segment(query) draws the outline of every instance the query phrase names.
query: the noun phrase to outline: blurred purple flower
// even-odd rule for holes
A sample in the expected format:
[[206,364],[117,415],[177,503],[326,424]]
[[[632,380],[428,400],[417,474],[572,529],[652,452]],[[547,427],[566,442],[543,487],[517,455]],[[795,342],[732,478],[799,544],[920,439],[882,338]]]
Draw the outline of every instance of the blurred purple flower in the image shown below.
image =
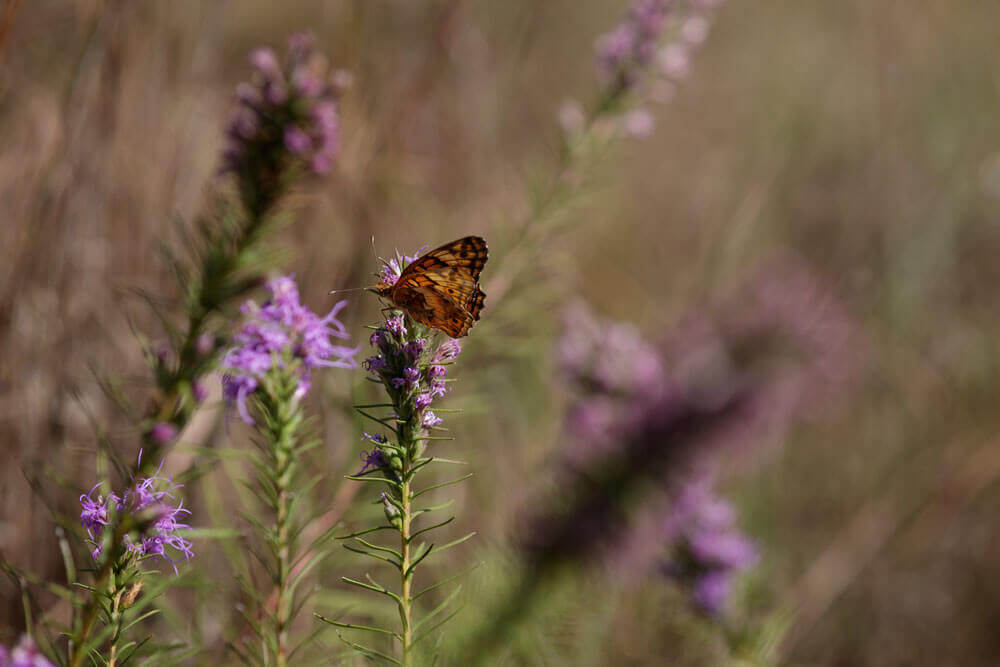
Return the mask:
[[646,109],[641,108],[631,110],[623,115],[622,120],[622,128],[628,136],[639,139],[645,138],[651,135],[655,128],[655,120],[652,114]]
[[697,607],[710,615],[717,615],[721,613],[728,602],[732,586],[732,573],[721,571],[710,571],[694,580],[691,593],[692,600]]
[[38,649],[33,639],[28,635],[22,635],[17,645],[10,651],[0,644],[0,667],[56,667]]
[[[710,501],[704,488],[687,485],[743,452],[756,452],[755,445],[781,435],[790,425],[840,397],[859,372],[864,356],[856,325],[835,296],[799,261],[783,257],[753,277],[732,295],[685,318],[658,349],[644,342],[632,326],[599,320],[581,303],[568,308],[556,354],[571,399],[567,414],[568,446],[561,451],[556,466],[563,507],[529,518],[523,543],[529,554],[542,561],[597,556],[612,564],[626,556],[632,571],[650,571],[666,543],[681,542],[701,574],[730,573],[745,568],[756,557],[752,546],[735,531],[733,509],[721,501]],[[701,581],[687,570],[696,597],[708,611],[718,610],[728,582],[716,576]],[[658,494],[677,498],[676,502],[654,502]],[[666,513],[673,517],[665,528],[660,518]],[[682,520],[686,513],[698,519]]]
[[192,381],[191,386],[192,396],[197,404],[202,404],[208,397],[208,389],[203,381],[198,379]]
[[311,371],[318,367],[357,368],[354,357],[361,348],[350,348],[333,344],[332,338],[350,338],[344,326],[335,316],[348,303],[342,300],[324,317],[320,318],[300,302],[298,289],[292,277],[279,277],[267,284],[273,298],[261,306],[247,301],[242,310],[250,319],[234,337],[236,345],[224,355],[221,366],[224,397],[236,406],[242,419],[249,424],[254,423],[246,407],[246,400],[259,386],[265,374],[275,368],[285,368],[288,363],[297,363],[295,370],[299,378],[298,396],[304,395],[310,387]]
[[178,434],[178,428],[174,423],[160,421],[156,423],[153,427],[150,432],[151,437],[157,444],[164,445],[168,444],[174,440]]
[[585,128],[587,121],[586,114],[583,108],[577,100],[566,100],[560,106],[558,110],[557,117],[560,125],[565,132],[572,135],[581,132]]
[[[568,134],[574,134],[579,128],[617,126],[625,135],[643,139],[651,134],[655,125],[652,114],[644,109],[628,109],[629,104],[622,105],[624,98],[635,90],[639,92],[637,102],[667,102],[673,97],[674,84],[690,75],[692,54],[706,39],[710,28],[713,10],[723,1],[687,0],[634,0],[622,20],[609,31],[596,40],[595,49],[597,73],[604,86],[601,97],[592,117],[584,117],[578,107],[564,105],[559,112],[560,123]],[[599,117],[611,115],[613,123],[606,123]]]
[[758,556],[756,548],[738,529],[735,522],[735,511],[730,504],[715,495],[707,476],[687,482],[676,495],[664,527],[666,542],[670,544],[672,553],[664,568],[667,574],[690,587],[693,601],[706,613],[716,615],[722,612],[728,599],[731,579],[736,573],[747,569],[757,562]]
[[595,47],[599,74],[607,81],[615,81],[617,86],[628,88],[636,83],[641,70],[649,64],[654,53],[666,23],[667,15],[676,0],[635,0],[621,22],[610,31],[598,39]]
[[216,343],[215,336],[209,333],[203,333],[196,340],[195,348],[199,355],[206,356],[214,352]]
[[250,84],[241,84],[237,89],[238,108],[231,119],[228,134],[229,139],[224,160],[224,169],[254,178],[263,183],[276,179],[286,156],[300,160],[305,167],[315,173],[322,174],[331,168],[340,148],[340,128],[337,96],[341,89],[327,71],[325,59],[316,51],[314,38],[306,33],[289,37],[287,53],[283,64],[271,48],[256,48],[249,58],[253,71]]

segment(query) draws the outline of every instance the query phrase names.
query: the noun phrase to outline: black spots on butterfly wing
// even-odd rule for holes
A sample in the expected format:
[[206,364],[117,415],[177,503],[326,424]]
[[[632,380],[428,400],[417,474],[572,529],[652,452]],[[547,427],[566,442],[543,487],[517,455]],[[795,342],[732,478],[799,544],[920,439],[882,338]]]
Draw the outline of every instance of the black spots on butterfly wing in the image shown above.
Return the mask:
[[486,296],[484,292],[479,288],[477,287],[474,293],[465,305],[465,309],[474,320],[478,321],[480,318],[480,313],[483,307]]
[[484,239],[477,236],[468,236],[444,245],[429,252],[424,256],[438,259],[452,269],[468,273],[474,281],[478,279],[488,257],[488,248]]
[[453,338],[458,338],[466,336],[471,328],[475,321],[467,312],[455,310],[446,320],[441,323],[440,329]]
[[418,258],[409,264],[404,268],[395,284],[408,284],[413,278],[429,271],[447,269],[447,264],[440,258],[428,254]]

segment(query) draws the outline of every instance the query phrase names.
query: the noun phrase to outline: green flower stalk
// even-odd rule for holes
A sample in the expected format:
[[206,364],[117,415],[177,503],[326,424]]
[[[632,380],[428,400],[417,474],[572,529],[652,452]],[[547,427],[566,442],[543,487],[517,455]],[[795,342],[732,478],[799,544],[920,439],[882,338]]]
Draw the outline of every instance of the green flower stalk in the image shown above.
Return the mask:
[[[141,566],[146,561],[157,557],[169,563],[176,573],[177,567],[172,555],[176,554],[188,560],[193,556],[192,545],[183,535],[190,527],[182,522],[189,513],[174,495],[181,487],[157,472],[152,477],[136,479],[121,495],[112,492],[105,496],[99,493],[100,483],[80,498],[81,508],[80,519],[93,547],[92,555],[97,567],[94,586],[88,588],[96,602],[75,622],[69,646],[68,665],[80,665],[89,656],[100,655],[107,665],[122,664],[130,659],[144,642],[126,641],[124,634],[132,626],[155,611],[136,617],[137,609],[133,609],[147,573]],[[101,648],[101,640],[94,637],[94,629],[99,620],[104,624],[108,644],[105,658]]]
[[[389,402],[356,406],[360,414],[384,428],[387,434],[365,435],[373,444],[372,450],[363,453],[364,466],[352,479],[384,485],[380,498],[386,523],[341,537],[357,544],[345,546],[350,550],[390,564],[398,571],[399,583],[395,591],[369,577],[367,583],[344,577],[346,583],[384,595],[392,600],[398,611],[401,626],[396,630],[359,625],[318,617],[335,626],[375,632],[393,637],[399,645],[398,658],[381,651],[349,641],[344,641],[365,655],[405,666],[412,665],[417,644],[454,615],[441,616],[457,591],[424,617],[417,620],[416,601],[424,595],[453,580],[453,576],[418,590],[414,587],[417,568],[427,557],[469,540],[474,532],[439,546],[426,538],[430,532],[452,522],[454,517],[418,526],[418,518],[449,505],[445,503],[434,507],[421,507],[420,500],[430,491],[464,481],[472,474],[422,487],[417,483],[418,474],[432,463],[456,463],[427,455],[428,443],[452,438],[439,435],[442,419],[429,409],[433,401],[448,392],[447,366],[454,362],[461,349],[457,340],[447,339],[435,348],[431,343],[431,330],[398,311],[393,311],[371,335],[371,343],[378,352],[363,363],[372,380],[384,388]],[[388,530],[398,534],[398,546],[388,546],[371,541],[369,534]],[[401,258],[391,270],[395,277],[409,258]]]
[[[281,277],[268,284],[273,298],[261,306],[249,301],[242,310],[251,317],[235,337],[237,345],[226,353],[222,363],[224,394],[246,423],[253,425],[259,437],[254,466],[257,472],[254,489],[268,518],[250,517],[251,522],[260,532],[269,554],[266,565],[273,584],[274,609],[261,609],[260,622],[250,623],[262,640],[264,664],[286,665],[295,647],[291,643],[291,626],[297,609],[296,590],[311,568],[323,554],[320,550],[310,557],[311,564],[300,563],[301,554],[313,551],[313,545],[301,552],[296,539],[306,525],[300,516],[306,488],[312,485],[302,480],[303,455],[318,443],[307,441],[305,434],[307,424],[302,401],[310,386],[312,372],[319,367],[353,368],[357,365],[353,358],[359,349],[335,345],[331,340],[349,336],[335,315],[347,303],[342,301],[326,317],[320,318],[300,303],[297,287],[291,277]],[[248,594],[260,599],[256,591],[248,590]]]
[[148,353],[159,391],[157,400],[147,412],[143,423],[143,445],[148,461],[159,461],[162,449],[173,441],[188,422],[205,395],[202,377],[210,373],[227,338],[225,330],[213,331],[213,319],[259,284],[264,264],[259,244],[274,221],[281,200],[299,178],[324,174],[332,168],[339,150],[341,133],[338,98],[341,88],[337,73],[330,73],[311,36],[303,33],[290,36],[284,60],[269,48],[258,48],[249,56],[253,70],[250,82],[237,86],[238,105],[229,122],[222,172],[233,176],[238,194],[238,206],[226,205],[227,212],[217,224],[201,223],[198,237],[187,239],[187,245],[195,249],[194,266],[171,257],[172,271],[180,277],[185,296],[186,325],[175,333],[170,349]]
[[[122,462],[112,450],[106,450],[123,477],[142,480],[160,479],[155,467],[207,397],[205,378],[213,372],[230,336],[227,315],[235,304],[260,284],[268,259],[262,244],[267,232],[275,223],[282,199],[301,178],[330,171],[339,149],[340,135],[337,76],[330,76],[310,37],[298,34],[290,40],[288,54],[282,63],[268,48],[252,53],[253,80],[238,87],[239,107],[230,122],[222,172],[233,176],[236,192],[231,201],[220,194],[215,207],[195,223],[193,233],[181,227],[185,257],[164,249],[171,272],[176,276],[182,299],[178,314],[163,311],[157,297],[144,295],[164,327],[168,342],[155,346],[140,336],[157,392],[137,420],[140,456],[134,466]],[[135,589],[128,575],[136,558],[134,548],[155,549],[158,545],[128,541],[146,529],[131,513],[94,506],[91,519],[106,522],[87,526],[92,541],[99,532],[98,564],[87,584],[78,580],[68,548],[63,549],[70,579],[77,587],[66,591],[74,603],[68,660],[73,665],[91,658],[108,635],[96,640],[94,632],[100,618],[119,628],[112,633],[110,661],[122,660],[118,646],[123,616]],[[310,341],[316,353],[295,363],[306,370],[297,387],[308,387],[308,368],[325,363],[323,352],[337,358],[339,349],[327,350]],[[127,411],[130,403],[115,383],[106,380],[103,389]],[[338,322],[333,335],[346,335]]]

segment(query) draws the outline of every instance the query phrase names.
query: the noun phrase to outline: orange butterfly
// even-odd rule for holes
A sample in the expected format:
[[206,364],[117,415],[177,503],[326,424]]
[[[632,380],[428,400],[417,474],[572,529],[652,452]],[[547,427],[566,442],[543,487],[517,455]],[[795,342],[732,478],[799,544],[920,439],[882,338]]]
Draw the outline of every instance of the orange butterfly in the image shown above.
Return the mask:
[[394,284],[381,279],[374,289],[378,294],[406,312],[413,320],[442,331],[454,339],[465,336],[479,318],[485,297],[477,281],[488,257],[488,249],[484,239],[477,236],[467,236],[430,251],[419,257],[404,268]]

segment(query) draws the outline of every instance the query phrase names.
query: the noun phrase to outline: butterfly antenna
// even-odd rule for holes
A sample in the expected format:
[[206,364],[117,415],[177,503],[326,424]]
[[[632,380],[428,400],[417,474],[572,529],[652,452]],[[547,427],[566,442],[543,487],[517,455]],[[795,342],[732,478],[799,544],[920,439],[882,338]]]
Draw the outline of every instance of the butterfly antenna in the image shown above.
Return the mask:
[[358,291],[373,289],[370,285],[369,287],[364,287],[352,288],[333,290],[327,294],[331,295],[338,293]]

